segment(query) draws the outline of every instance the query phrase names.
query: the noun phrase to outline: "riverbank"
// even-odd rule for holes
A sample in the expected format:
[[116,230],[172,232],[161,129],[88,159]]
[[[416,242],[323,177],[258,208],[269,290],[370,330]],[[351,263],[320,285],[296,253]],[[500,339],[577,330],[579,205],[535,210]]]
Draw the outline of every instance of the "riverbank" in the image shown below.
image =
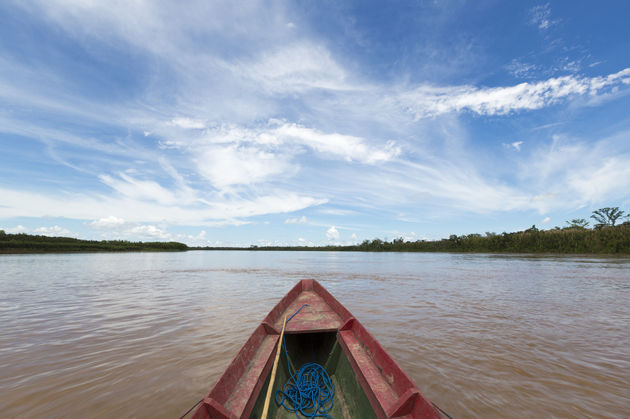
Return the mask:
[[571,254],[622,255],[630,254],[630,224],[626,223],[621,225],[596,229],[578,228],[570,228],[546,230],[540,230],[534,227],[524,231],[496,234],[492,233],[461,235],[452,235],[447,239],[432,241],[421,240],[415,241],[406,241],[402,238],[395,239],[390,242],[379,239],[365,240],[361,244],[342,246],[252,246],[248,248],[236,247],[190,247],[189,250],[207,250],[306,251],[352,251],[375,252],[441,252],[464,253],[508,253],[557,254],[567,255]]
[[265,246],[233,247],[190,247],[183,243],[175,242],[133,242],[121,240],[107,240],[99,241],[62,237],[52,237],[23,234],[6,234],[0,230],[0,254],[39,253],[112,252],[209,250],[286,251],[322,251],[399,252],[429,252],[519,254],[602,255],[630,255],[630,222],[625,224],[595,229],[573,228],[542,230],[533,227],[524,231],[497,234],[493,233],[460,235],[452,235],[447,239],[431,241],[424,240],[406,241],[402,238],[395,239],[390,242],[381,239],[367,240],[355,245],[301,246]]
[[74,238],[62,237],[51,237],[38,235],[20,234],[6,234],[0,234],[0,254],[60,253],[121,252],[127,252],[150,251],[154,252],[173,251],[185,251],[189,249],[186,244],[175,242],[132,242],[121,240],[104,240],[100,241],[90,240],[83,240]]

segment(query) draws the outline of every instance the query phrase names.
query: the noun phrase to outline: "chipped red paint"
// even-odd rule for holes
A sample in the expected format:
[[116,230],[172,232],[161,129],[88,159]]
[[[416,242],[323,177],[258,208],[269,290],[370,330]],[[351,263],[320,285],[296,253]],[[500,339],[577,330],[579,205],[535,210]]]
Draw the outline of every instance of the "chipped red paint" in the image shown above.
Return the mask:
[[286,294],[264,319],[238,353],[232,362],[193,415],[194,419],[211,418],[248,418],[271,369],[284,316],[293,314],[302,304],[308,304],[286,327],[285,334],[337,331],[337,338],[367,396],[376,415],[382,418],[440,418],[438,412],[428,400],[424,398],[416,386],[358,320],[323,287],[315,280],[307,279],[301,281]]

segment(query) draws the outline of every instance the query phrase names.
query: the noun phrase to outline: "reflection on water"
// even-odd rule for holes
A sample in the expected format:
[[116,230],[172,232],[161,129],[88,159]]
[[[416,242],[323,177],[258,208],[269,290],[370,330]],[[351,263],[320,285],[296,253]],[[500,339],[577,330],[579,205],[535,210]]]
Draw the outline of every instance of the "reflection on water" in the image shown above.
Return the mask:
[[368,328],[428,397],[455,417],[620,417],[628,415],[630,379],[630,258],[492,256],[485,255],[276,252],[189,252],[169,254],[157,253],[61,255],[0,255],[0,411],[3,417],[177,417],[209,390],[266,312],[301,278],[316,278]]

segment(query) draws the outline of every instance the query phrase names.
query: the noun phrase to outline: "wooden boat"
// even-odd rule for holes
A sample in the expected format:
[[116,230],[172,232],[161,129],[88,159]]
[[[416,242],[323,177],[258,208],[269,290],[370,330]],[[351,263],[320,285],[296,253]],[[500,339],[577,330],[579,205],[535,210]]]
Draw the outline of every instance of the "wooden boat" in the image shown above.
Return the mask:
[[[285,327],[286,349],[295,368],[314,359],[327,370],[335,387],[333,408],[326,413],[334,418],[441,418],[434,405],[425,398],[411,380],[357,319],[322,286],[315,280],[302,280],[287,293],[259,325],[194,413],[193,418],[260,418],[265,401],[284,319],[306,305]],[[281,356],[277,370],[272,392],[281,389],[289,377],[287,363]],[[277,406],[272,397],[267,418],[291,418],[296,414]]]

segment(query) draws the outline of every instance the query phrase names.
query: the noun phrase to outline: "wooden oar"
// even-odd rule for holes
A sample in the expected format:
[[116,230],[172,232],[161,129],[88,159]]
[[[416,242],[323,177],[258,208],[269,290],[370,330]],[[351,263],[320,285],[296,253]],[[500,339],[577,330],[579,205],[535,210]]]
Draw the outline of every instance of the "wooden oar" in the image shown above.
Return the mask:
[[284,319],[280,337],[278,342],[277,351],[274,364],[272,370],[263,410],[261,417],[261,419],[266,419],[267,417],[271,395],[275,379],[276,372],[280,354],[282,348],[283,336],[287,320],[287,318],[285,315]]

